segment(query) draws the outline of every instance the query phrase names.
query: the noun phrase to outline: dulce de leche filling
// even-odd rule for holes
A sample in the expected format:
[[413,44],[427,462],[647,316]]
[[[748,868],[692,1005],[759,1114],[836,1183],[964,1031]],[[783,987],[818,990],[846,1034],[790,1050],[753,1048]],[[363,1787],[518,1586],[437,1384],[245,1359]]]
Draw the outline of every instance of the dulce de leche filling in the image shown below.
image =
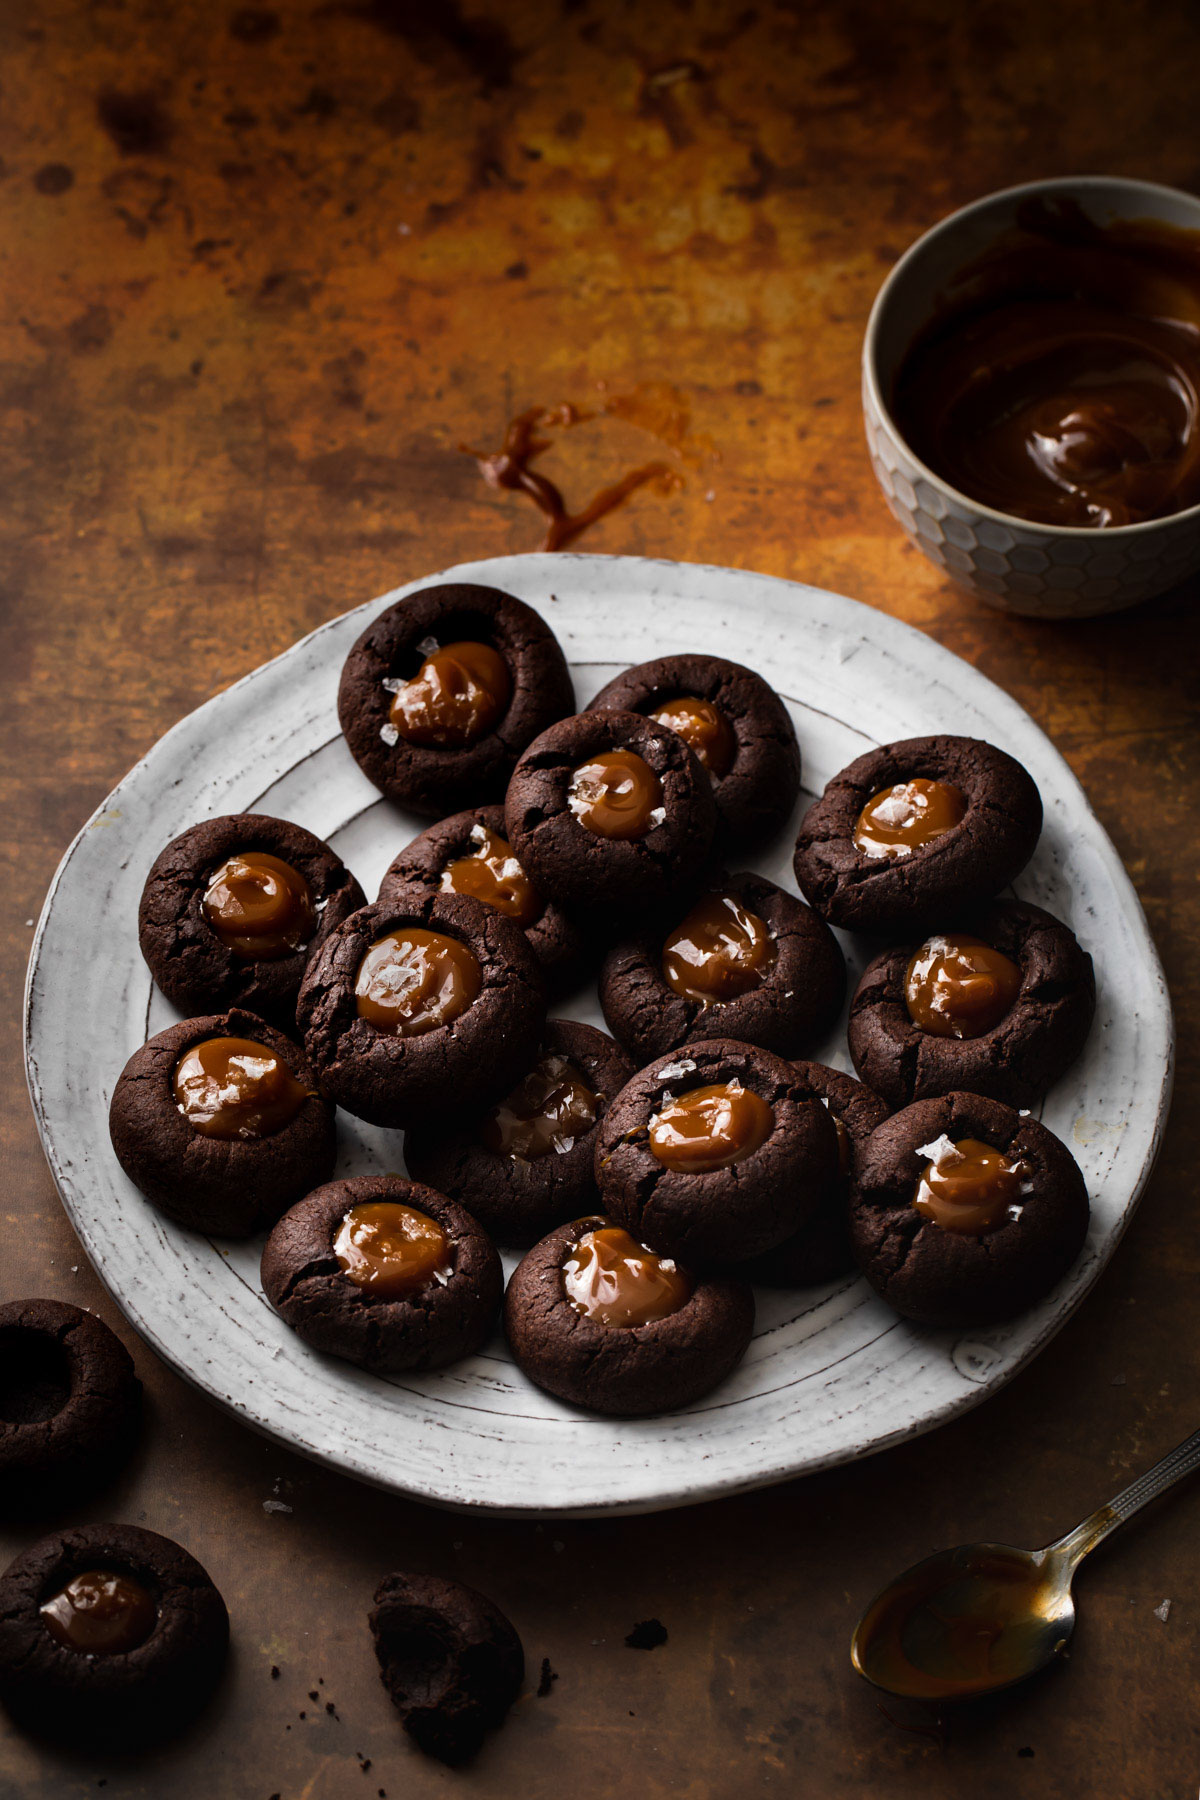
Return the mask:
[[662,703],[647,716],[666,726],[684,739],[701,764],[715,781],[723,778],[732,766],[737,750],[736,738],[726,716],[709,700],[693,696],[682,696]]
[[568,1301],[575,1311],[603,1327],[628,1328],[651,1324],[681,1310],[695,1290],[692,1280],[670,1259],[657,1256],[619,1227],[606,1226],[587,1232],[572,1245],[563,1264],[563,1281]]
[[384,684],[393,695],[389,712],[389,724],[398,736],[415,745],[452,749],[469,747],[493,729],[507,709],[513,689],[508,664],[492,646],[477,641],[457,641],[440,648],[428,639],[418,647],[426,656],[416,675],[407,682],[390,677]]
[[149,1591],[131,1576],[113,1570],[93,1569],[77,1574],[39,1606],[39,1616],[48,1633],[63,1647],[86,1656],[106,1656],[127,1653],[144,1643],[152,1634],[158,1619],[157,1606]]
[[341,1220],[332,1246],[342,1274],[380,1299],[397,1299],[433,1282],[443,1286],[454,1272],[449,1237],[436,1221],[420,1211],[398,1202],[369,1202],[352,1207]]
[[595,1125],[598,1097],[567,1057],[548,1053],[507,1097],[485,1118],[479,1134],[486,1149],[494,1154],[507,1156],[516,1162],[531,1162],[553,1153],[564,1154]]
[[543,899],[513,854],[506,839],[482,824],[475,823],[470,834],[473,851],[451,861],[441,872],[439,890],[468,895],[504,914],[524,927],[534,922],[544,909]]
[[455,1020],[473,1003],[483,985],[479,960],[468,946],[452,937],[420,927],[404,925],[373,942],[359,966],[355,986],[358,1015],[381,1031],[404,1037],[422,1035]]
[[1019,1217],[1031,1174],[1030,1166],[1021,1160],[1010,1160],[1004,1153],[975,1138],[952,1141],[944,1135],[931,1144],[920,1147],[917,1153],[930,1159],[918,1183],[913,1204],[922,1217],[946,1231],[983,1237]]
[[267,852],[249,851],[229,857],[213,874],[200,905],[204,919],[219,941],[239,960],[280,960],[306,945],[316,932],[316,911],[308,881],[295,867]]
[[1009,1012],[1021,988],[1021,969],[1005,955],[979,939],[965,934],[933,935],[918,950],[908,964],[905,987],[906,1006],[911,1020],[920,1030],[934,1036],[973,1039],[990,1032]]
[[282,1057],[253,1040],[235,1037],[214,1037],[191,1046],[176,1063],[172,1077],[172,1091],[177,1108],[197,1134],[216,1139],[262,1139],[278,1133],[293,1120],[313,1091],[296,1078]]
[[665,982],[675,993],[705,1005],[730,1000],[759,986],[776,961],[777,949],[767,924],[731,894],[706,895],[666,940],[661,957]]
[[667,1097],[649,1122],[648,1139],[652,1155],[669,1169],[683,1173],[706,1173],[744,1161],[766,1141],[774,1126],[773,1108],[754,1091],[746,1088],[736,1079],[702,1086],[677,1097]]
[[614,840],[638,840],[665,819],[660,779],[639,754],[622,748],[591,757],[573,771],[568,794],[568,808],[583,827],[597,836]]
[[867,802],[858,817],[853,836],[854,845],[869,858],[893,860],[905,858],[957,826],[966,813],[966,798],[959,789],[950,784],[927,778],[919,777],[878,790]]

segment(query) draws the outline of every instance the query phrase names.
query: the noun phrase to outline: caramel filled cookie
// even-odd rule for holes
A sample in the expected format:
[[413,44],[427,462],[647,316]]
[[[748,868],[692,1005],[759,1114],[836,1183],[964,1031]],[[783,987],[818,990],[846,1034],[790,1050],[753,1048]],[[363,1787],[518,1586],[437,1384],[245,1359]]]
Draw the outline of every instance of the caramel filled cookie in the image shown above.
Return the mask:
[[518,859],[541,890],[564,906],[597,914],[614,907],[623,909],[662,902],[699,875],[712,841],[715,813],[711,782],[684,739],[669,728],[629,711],[586,712],[561,721],[532,742],[515,769],[504,804],[509,840]]
[[422,1751],[454,1767],[476,1755],[488,1730],[499,1728],[518,1694],[524,1675],[524,1650],[515,1628],[494,1603],[473,1589],[450,1579],[395,1573],[385,1577],[377,1589],[369,1619],[381,1680],[409,1735]]
[[895,1106],[953,1091],[980,1093],[1019,1107],[1035,1103],[1082,1051],[1095,1011],[1095,986],[1091,960],[1068,928],[1038,907],[1015,901],[997,901],[958,920],[952,928],[879,955],[865,970],[851,1005],[848,1038],[854,1065],[866,1082]]
[[573,984],[583,973],[589,959],[584,933],[555,902],[548,900],[524,871],[507,840],[503,806],[491,805],[461,811],[424,831],[397,855],[383,877],[378,898],[386,900],[399,887],[423,886],[434,892],[464,894],[494,908],[521,927],[550,985],[559,992]]
[[598,991],[606,1020],[616,1037],[640,1064],[697,1038],[730,1037],[792,1057],[821,1037],[837,1018],[845,991],[845,965],[839,945],[827,925],[809,908],[765,878],[752,873],[729,875],[718,872],[672,916],[662,913],[641,920],[608,954],[602,967]]
[[815,1213],[830,1189],[837,1167],[837,1134],[821,1102],[806,1097],[791,1066],[765,1049],[720,1038],[693,1044],[648,1066],[629,1082],[609,1108],[596,1142],[596,1177],[604,1209],[640,1241],[691,1266],[737,1265],[783,1242]]
[[419,813],[437,817],[501,797],[518,756],[541,731],[573,710],[574,698],[569,672],[555,637],[532,607],[496,589],[456,582],[422,589],[385,609],[358,638],[344,665],[338,696],[339,719],[349,749],[364,773],[385,796]]
[[0,1577],[0,1697],[20,1725],[89,1751],[127,1749],[177,1732],[207,1700],[225,1663],[229,1620],[221,1597],[204,1568],[177,1544],[154,1533],[126,1524],[93,1524],[50,1535],[20,1554]]
[[332,1173],[337,1150],[333,1103],[321,1094],[300,1046],[252,1013],[237,1010],[190,1020],[160,1032],[132,1055],[117,1082],[110,1106],[110,1136],[118,1159],[129,1178],[162,1212],[188,1228],[221,1236],[246,1237],[273,1223],[300,1194]]
[[853,1252],[868,1281],[887,1302],[909,1318],[933,1326],[980,1325],[1006,1320],[1030,1307],[1061,1280],[1083,1247],[1090,1212],[1083,1176],[1066,1147],[1041,1124],[992,1099],[964,1092],[915,1102],[883,1123],[870,1137],[855,1168],[850,1217]]
[[549,1020],[532,1067],[498,1105],[485,1113],[467,1113],[411,1128],[405,1137],[404,1154],[410,1175],[461,1202],[501,1244],[529,1245],[565,1218],[576,1216],[595,1202],[594,1151],[596,1132],[612,1099],[632,1076],[634,1066],[605,1033],[575,1021]]
[[786,823],[799,795],[801,762],[794,726],[781,700],[764,679],[749,669],[721,658],[696,654],[683,654],[656,659],[624,671],[597,694],[587,710],[614,709],[639,713],[671,728],[685,739],[710,777],[717,811],[716,844],[758,845]]
[[109,1327],[93,1315],[65,1302],[32,1298],[0,1305],[0,1511],[61,1510],[106,1481],[130,1453],[140,1417],[141,1387],[128,1352]]
[[798,1093],[825,1105],[837,1133],[838,1154],[836,1171],[818,1206],[804,1225],[783,1242],[743,1265],[738,1272],[754,1283],[774,1287],[804,1286],[832,1280],[855,1267],[849,1228],[849,1201],[854,1171],[872,1132],[889,1116],[889,1108],[881,1098],[853,1077],[815,1062],[793,1062]]
[[893,743],[864,754],[833,778],[802,820],[794,858],[797,883],[814,908],[833,925],[871,933],[898,933],[924,929],[992,897],[1021,871],[1036,846],[1042,823],[1041,801],[1034,783],[1019,763],[989,743],[960,737],[936,736]]
[[280,1219],[264,1246],[261,1269],[264,1293],[287,1325],[314,1348],[380,1374],[441,1367],[478,1350],[492,1328],[504,1284],[499,1257],[487,1234],[460,1205],[431,1189],[391,1174],[335,1180],[309,1194]]
[[499,1099],[526,1069],[537,1047],[545,1016],[544,980],[522,929],[496,910],[466,896],[395,886],[387,898],[354,914],[329,938],[307,973],[297,1005],[306,1049],[325,1091],[343,1108],[373,1124],[407,1128],[431,1116],[481,1107]]
[[240,1006],[288,1025],[294,1021],[295,1000],[305,968],[330,931],[365,902],[362,890],[331,847],[297,824],[258,814],[237,814],[204,821],[181,834],[161,852],[148,874],[139,909],[139,945],[156,983],[174,1006],[191,1015]]
[[559,1398],[594,1411],[621,1416],[646,1415],[689,1405],[720,1383],[742,1359],[753,1332],[754,1306],[751,1290],[743,1281],[721,1276],[697,1276],[654,1251],[608,1217],[589,1216],[558,1227],[525,1255],[509,1282],[505,1300],[505,1330],[514,1359],[531,1380]]

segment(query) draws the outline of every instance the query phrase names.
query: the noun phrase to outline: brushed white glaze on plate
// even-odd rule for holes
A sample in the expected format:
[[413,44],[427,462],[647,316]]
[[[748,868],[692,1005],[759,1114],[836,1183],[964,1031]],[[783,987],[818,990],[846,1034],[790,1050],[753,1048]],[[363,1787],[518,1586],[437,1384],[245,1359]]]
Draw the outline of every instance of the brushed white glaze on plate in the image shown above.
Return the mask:
[[[26,1068],[39,1130],[61,1198],[98,1273],[132,1324],[175,1369],[250,1425],[314,1458],[392,1490],[453,1507],[584,1515],[686,1504],[850,1460],[937,1424],[995,1391],[1044,1344],[1091,1287],[1128,1222],[1156,1156],[1172,1083],[1172,1021],[1161,969],[1132,885],[1067,765],[1021,707],[969,666],[913,629],[839,595],[744,572],[631,558],[535,554],[464,565],[385,596],[326,625],[183,720],[126,777],[74,841],[51,887],[34,942],[26,997]],[[572,666],[580,705],[623,666],[675,651],[722,653],[758,669],[786,696],[801,741],[806,803],[841,765],[877,742],[944,731],[984,737],[1022,760],[1040,787],[1047,817],[1040,847],[1015,890],[1068,922],[1095,959],[1100,1004],[1088,1047],[1041,1112],[1081,1162],[1093,1204],[1084,1254],[1056,1293],[1011,1325],[966,1334],[916,1329],[899,1319],[856,1277],[786,1295],[759,1290],[756,1335],[743,1365],[714,1393],[686,1410],[638,1422],[596,1419],[541,1394],[513,1366],[499,1333],[480,1355],[434,1375],[376,1378],[309,1350],[269,1310],[258,1282],[259,1241],[236,1246],[184,1231],[161,1217],[124,1177],[108,1145],[107,1102],[125,1057],[176,1016],[152,985],[137,948],[136,911],[146,871],[162,845],[193,822],[219,813],[258,810],[293,819],[332,842],[372,897],[387,862],[425,824],[383,800],[355,766],[338,733],[334,698],[343,658],[369,619],[403,592],[446,580],[477,580],[517,594],[549,620]],[[400,1138],[340,1115],[340,1173],[403,1168]],[[791,829],[754,865],[792,890]],[[848,1070],[843,1021],[815,1056]],[[562,1012],[602,1024],[593,988]],[[844,935],[852,988],[870,947]]]

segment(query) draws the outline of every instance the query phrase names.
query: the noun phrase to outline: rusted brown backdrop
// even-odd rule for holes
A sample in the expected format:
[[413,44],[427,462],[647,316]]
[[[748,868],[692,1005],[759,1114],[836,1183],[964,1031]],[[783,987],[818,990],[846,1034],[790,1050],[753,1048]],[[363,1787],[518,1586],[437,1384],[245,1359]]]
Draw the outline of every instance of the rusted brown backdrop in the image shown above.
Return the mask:
[[[575,504],[633,463],[665,454],[685,480],[668,496],[646,490],[589,536],[586,547],[737,564],[834,587],[920,625],[1016,693],[1071,760],[1133,873],[1167,965],[1181,1029],[1176,1123],[1135,1227],[1078,1319],[1006,1393],[963,1421],[862,1465],[723,1505],[624,1522],[516,1524],[445,1515],[382,1497],[269,1447],[202,1402],[133,1343],[151,1399],[137,1465],[92,1510],[175,1534],[205,1561],[229,1599],[237,1650],[220,1700],[187,1740],[135,1765],[67,1759],[0,1735],[0,1795],[254,1800],[448,1794],[785,1795],[1190,1800],[1200,1783],[1195,1697],[1199,1495],[1182,1494],[1089,1567],[1071,1665],[948,1743],[899,1732],[849,1673],[845,1645],[858,1607],[885,1575],[930,1549],[977,1535],[1035,1544],[1064,1527],[1200,1422],[1194,1145],[1198,950],[1195,588],[1109,622],[1055,627],[996,617],[937,578],[894,528],[873,485],[861,440],[856,357],[872,292],[905,243],[955,204],[1014,180],[1085,169],[1200,185],[1196,100],[1200,23],[1189,4],[1002,4],[562,0],[316,0],[246,8],[188,0],[49,0],[1,18],[0,551],[3,561],[3,1293],[60,1295],[93,1306],[129,1338],[62,1217],[31,1126],[19,1060],[19,994],[32,921],[61,850],[114,780],[180,715],[338,610],[452,560],[534,547],[540,527],[525,501],[489,490],[457,445],[495,448],[508,415],[531,403],[611,404],[548,458]],[[393,1565],[455,1572],[494,1595],[560,1676],[547,1699],[528,1695],[470,1773],[456,1777],[411,1755],[377,1685],[363,1620],[373,1582]],[[670,1639],[649,1654],[624,1647],[625,1632],[654,1615]]]

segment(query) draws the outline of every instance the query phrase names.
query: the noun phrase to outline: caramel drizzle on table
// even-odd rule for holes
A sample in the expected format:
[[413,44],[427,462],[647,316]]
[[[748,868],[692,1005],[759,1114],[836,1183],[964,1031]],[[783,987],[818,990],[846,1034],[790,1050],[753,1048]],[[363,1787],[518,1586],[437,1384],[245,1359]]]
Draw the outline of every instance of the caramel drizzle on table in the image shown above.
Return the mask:
[[656,460],[637,466],[597,492],[578,512],[571,512],[558,485],[530,466],[555,440],[545,432],[566,429],[598,417],[619,417],[659,437],[681,455],[688,430],[687,401],[672,392],[665,403],[662,391],[649,389],[625,396],[613,396],[588,409],[569,402],[552,407],[534,406],[516,415],[507,425],[500,450],[491,454],[460,445],[460,450],[474,459],[485,481],[495,489],[525,493],[548,521],[541,550],[560,551],[592,525],[623,504],[637,490],[649,484],[665,495],[683,486],[682,474],[667,461]]

